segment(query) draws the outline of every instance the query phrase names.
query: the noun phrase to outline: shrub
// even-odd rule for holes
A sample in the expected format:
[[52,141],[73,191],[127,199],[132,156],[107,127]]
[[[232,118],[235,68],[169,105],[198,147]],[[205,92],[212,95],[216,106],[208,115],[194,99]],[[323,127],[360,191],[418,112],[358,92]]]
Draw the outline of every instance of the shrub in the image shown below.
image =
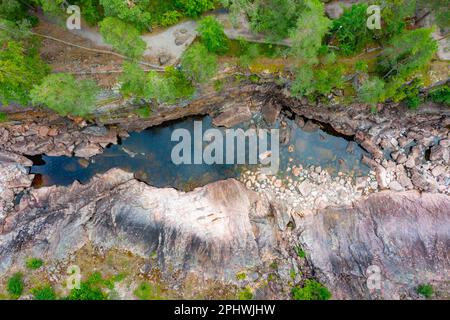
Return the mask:
[[167,27],[175,24],[181,19],[183,15],[179,12],[175,10],[170,10],[172,11],[168,11],[163,14],[160,19],[160,25],[164,27]]
[[100,30],[106,42],[110,44],[116,50],[126,56],[131,58],[136,59],[140,58],[143,54],[147,46],[145,42],[140,37],[139,31],[132,26],[116,18],[108,17],[103,20],[100,24]]
[[129,62],[125,62],[123,66],[123,72],[119,78],[121,85],[120,91],[123,96],[128,97],[132,96],[138,98],[143,98],[145,95],[145,81],[142,80],[146,77],[144,70],[140,66],[135,63]]
[[[146,10],[149,4],[149,0],[134,1],[134,5],[129,7],[127,1],[119,0],[100,0],[100,4],[103,6],[105,15],[106,17],[117,18],[115,21],[119,20],[125,23],[120,27],[124,27],[132,29],[136,28],[138,33],[150,29],[152,23],[151,14],[148,12]],[[123,35],[126,35],[125,28]]]
[[248,277],[247,276],[245,272],[238,272],[236,275],[236,279],[239,280],[244,280]]
[[100,5],[99,0],[72,0],[73,1],[72,3],[79,5],[81,10],[81,13],[86,22],[90,24],[91,25],[95,25],[102,20],[104,16],[103,13],[103,7]]
[[55,292],[53,288],[50,286],[43,286],[45,287],[40,287],[32,289],[33,299],[36,300],[56,300],[57,297]]
[[328,289],[318,282],[314,280],[308,279],[305,283],[303,287],[293,287],[292,292],[293,299],[298,300],[328,300],[331,298],[331,294]]
[[253,298],[253,294],[250,288],[249,287],[245,287],[247,288],[241,289],[238,293],[238,300],[252,300]]
[[333,21],[332,27],[330,31],[335,37],[339,43],[340,52],[344,55],[351,55],[359,51],[372,40],[372,31],[368,29],[366,25],[367,21],[367,16],[366,12],[368,7],[365,3],[351,5],[353,6],[344,10],[344,14],[338,19]]
[[295,247],[295,251],[296,251],[298,257],[303,258],[307,257],[306,256],[306,253],[305,252],[300,245],[299,245]]
[[175,0],[175,2],[176,6],[182,10],[185,14],[192,17],[196,17],[200,15],[202,13],[206,11],[214,8],[215,0]]
[[181,61],[182,67],[188,78],[195,82],[200,83],[204,83],[211,79],[216,73],[218,68],[217,59],[215,55],[209,53],[205,46],[197,43],[190,47],[183,55]]
[[146,79],[145,96],[148,99],[155,99],[159,103],[174,103],[178,100],[184,98],[190,98],[194,92],[194,88],[185,76],[183,72],[172,67],[168,67],[165,74],[160,74],[154,71],[149,72]]
[[0,48],[0,103],[7,104],[14,102],[25,105],[30,102],[30,92],[35,84],[41,83],[42,79],[48,74],[49,68],[40,58],[38,50],[36,46],[16,41],[5,41]]
[[4,122],[8,121],[8,117],[7,114],[6,114],[2,112],[0,112],[0,123],[3,122]]
[[224,33],[224,29],[222,25],[215,17],[211,16],[207,16],[202,19],[199,23],[197,30],[199,33],[202,42],[208,50],[210,52],[220,54],[227,52],[228,48],[228,39]]
[[360,101],[368,104],[373,107],[378,103],[384,101],[385,89],[385,85],[384,81],[376,77],[368,80],[364,82],[358,90],[358,97]]
[[23,277],[21,273],[15,273],[8,281],[7,285],[7,289],[8,293],[14,298],[17,298],[21,296],[23,292],[24,288],[24,286]]
[[435,89],[429,93],[429,96],[433,102],[446,105],[450,105],[450,88],[447,84],[436,89]]
[[163,298],[163,294],[162,289],[159,285],[151,284],[143,282],[136,289],[135,288],[134,295],[141,300],[162,300]]
[[26,267],[30,269],[34,270],[38,269],[44,265],[44,264],[43,260],[36,258],[31,258],[26,261]]
[[432,285],[428,284],[422,284],[417,287],[417,293],[425,297],[425,298],[429,298],[433,295],[434,291]]
[[42,104],[55,111],[63,116],[69,115],[80,116],[86,116],[95,108],[96,96],[98,89],[95,83],[90,80],[76,80],[72,75],[64,74],[51,74],[44,79],[42,83],[34,88],[30,94],[34,104]]
[[135,110],[137,115],[141,118],[149,118],[151,114],[151,110],[149,106],[143,106]]

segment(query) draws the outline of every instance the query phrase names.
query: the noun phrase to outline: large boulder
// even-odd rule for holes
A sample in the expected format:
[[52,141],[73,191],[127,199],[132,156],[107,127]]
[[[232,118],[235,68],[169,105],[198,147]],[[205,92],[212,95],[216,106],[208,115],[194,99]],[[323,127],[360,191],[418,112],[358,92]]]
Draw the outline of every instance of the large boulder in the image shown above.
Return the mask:
[[[446,286],[450,269],[450,257],[449,253],[450,243],[450,197],[442,194],[421,194],[415,191],[399,193],[386,191],[378,193],[358,202],[351,207],[331,208],[320,210],[317,214],[305,217],[300,223],[300,242],[309,254],[309,258],[319,277],[332,291],[336,299],[377,299],[395,299],[415,296],[415,289],[419,284],[430,283],[438,289]],[[370,281],[378,279],[378,275],[373,274],[379,271],[379,287]],[[366,285],[369,279],[370,285]]]
[[183,272],[195,272],[201,276],[234,281],[236,273],[246,268],[256,266],[268,259],[272,259],[277,236],[274,210],[268,199],[248,190],[239,182],[232,179],[211,184],[188,193],[181,192],[174,189],[158,189],[134,180],[132,175],[116,168],[104,174],[96,177],[86,185],[75,183],[68,187],[50,187],[33,190],[30,195],[23,198],[16,212],[8,216],[0,226],[0,270],[4,271],[19,259],[28,255],[44,257],[49,260],[66,258],[89,242],[100,248],[116,248],[130,251],[146,258],[156,251],[161,270],[179,270]]

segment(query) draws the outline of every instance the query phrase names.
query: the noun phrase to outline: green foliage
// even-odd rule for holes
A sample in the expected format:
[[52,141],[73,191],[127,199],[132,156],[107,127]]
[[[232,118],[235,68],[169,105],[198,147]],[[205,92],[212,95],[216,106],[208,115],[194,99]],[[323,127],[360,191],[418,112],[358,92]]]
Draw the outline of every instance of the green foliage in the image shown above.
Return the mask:
[[250,24],[253,31],[266,33],[270,40],[279,40],[287,38],[291,30],[295,28],[299,14],[303,9],[302,4],[310,1],[286,0],[270,0],[268,1],[256,1],[250,4],[247,3],[242,6],[248,8],[247,13],[250,19]]
[[[106,17],[113,17],[119,19],[125,23],[120,26],[124,26],[128,29],[123,31],[122,35],[126,35],[128,31],[133,30],[132,25],[140,32],[147,30],[151,27],[152,21],[151,14],[145,10],[149,4],[149,0],[134,1],[134,5],[130,6],[128,5],[127,1],[121,0],[100,0],[100,4],[104,7],[104,13]],[[110,21],[116,21],[115,19]]]
[[381,30],[377,31],[377,36],[383,40],[389,40],[394,36],[398,35],[402,33],[406,30],[406,22],[407,18],[415,16],[415,1],[405,0],[385,0],[380,2],[382,7],[381,16],[383,21],[383,25]]
[[240,55],[239,60],[239,65],[243,67],[249,67],[254,60],[260,55],[260,50],[258,45],[256,44],[248,44],[243,47],[243,53]]
[[99,0],[72,0],[71,4],[72,3],[80,6],[82,16],[85,20],[87,22],[91,25],[95,25],[101,21],[104,17],[103,10],[103,8],[100,4]]
[[236,279],[239,280],[245,280],[247,278],[247,274],[244,272],[238,272],[236,275]]
[[120,91],[123,96],[128,97],[145,98],[145,82],[144,80],[146,76],[144,70],[140,66],[135,63],[129,62],[125,62],[123,66],[123,72],[119,79],[121,83],[121,87]]
[[52,74],[47,76],[40,85],[34,87],[30,95],[34,104],[42,104],[62,115],[86,116],[95,108],[96,96],[98,89],[94,81],[88,80],[76,80],[72,75],[64,74]]
[[351,55],[359,51],[367,45],[372,39],[372,31],[366,27],[367,19],[367,13],[366,13],[368,6],[365,2],[359,4],[355,4],[350,8],[345,9],[343,15],[338,19],[334,20],[330,31],[335,37],[339,44],[340,52],[344,55]]
[[416,29],[402,34],[393,38],[390,42],[389,47],[385,48],[378,59],[377,66],[378,73],[387,79],[386,92],[386,98],[393,97],[398,89],[410,78],[414,76],[428,65],[437,49],[436,41],[431,38],[432,29]]
[[432,286],[433,285],[428,284],[422,284],[418,286],[416,292],[417,290],[417,293],[425,297],[426,298],[430,298],[434,294],[434,290]]
[[187,15],[191,17],[196,17],[200,15],[202,13],[206,11],[214,8],[215,4],[215,0],[175,0],[175,5]]
[[24,285],[23,276],[21,273],[16,273],[8,280],[7,285],[7,290],[10,295],[14,298],[19,298],[22,294],[24,289]]
[[299,245],[295,247],[295,250],[298,257],[302,258],[302,259],[306,257],[306,253],[305,252],[300,245]]
[[364,82],[358,91],[358,97],[360,101],[369,104],[370,106],[374,106],[378,103],[384,101],[385,91],[385,82],[377,77],[368,80]]
[[17,0],[2,0],[0,4],[0,17],[11,21],[18,22],[24,19],[30,19],[29,15],[28,14],[28,8],[24,2]]
[[137,115],[141,118],[145,119],[150,117],[151,113],[151,110],[149,106],[143,106],[135,110]]
[[194,94],[194,89],[189,80],[185,77],[184,73],[172,67],[168,67],[165,74],[160,74],[154,71],[148,73],[146,81],[146,89],[145,94],[146,98],[155,100],[159,103],[174,103],[183,98],[189,98]]
[[0,49],[0,103],[7,104],[14,102],[25,105],[30,102],[30,92],[35,84],[39,84],[48,72],[49,70],[48,66],[41,60],[36,46],[31,44],[25,46],[22,42],[12,41],[7,41]]
[[207,16],[202,19],[199,23],[197,30],[201,38],[202,42],[208,50],[208,51],[214,53],[221,54],[225,53],[228,49],[228,39],[225,34],[223,26],[215,17],[211,16]]
[[51,286],[47,285],[48,286],[39,287],[32,289],[31,292],[33,295],[33,299],[36,300],[56,300],[57,298],[57,296],[54,289]]
[[292,46],[291,53],[302,65],[311,66],[318,63],[318,53],[322,45],[322,40],[325,34],[327,33],[331,23],[329,19],[325,17],[323,4],[318,0],[304,0],[304,7],[299,16],[295,30],[291,34]]
[[364,61],[362,60],[360,60],[355,63],[355,69],[357,72],[366,73],[368,72],[368,64]]
[[429,93],[429,97],[433,102],[450,106],[450,89],[449,85],[444,85],[442,86],[437,88],[433,90]]
[[89,278],[85,281],[81,282],[79,289],[73,288],[67,298],[69,300],[108,300],[108,295],[103,291],[102,287],[105,286],[112,290],[113,286],[112,284],[112,288],[109,281],[103,279],[99,272],[96,272],[89,276]]
[[36,270],[43,266],[44,264],[43,260],[36,258],[29,258],[26,262],[26,266],[27,268],[32,270]]
[[245,287],[245,288],[240,290],[238,293],[238,300],[252,300],[253,298],[253,293],[251,289],[249,287]]
[[292,289],[292,295],[294,300],[329,300],[332,296],[328,289],[318,282],[314,280],[307,279],[303,287],[299,287],[297,286]]
[[188,78],[193,81],[199,83],[204,83],[211,79],[216,73],[218,68],[217,58],[214,54],[210,54],[204,45],[196,43],[192,46],[187,50],[186,50],[181,59],[182,67]]
[[450,5],[449,0],[416,0],[418,9],[422,9],[426,12],[430,11],[435,17],[435,22],[440,28],[445,29],[450,27]]
[[0,123],[8,121],[8,115],[2,112],[0,112]]
[[168,11],[162,14],[159,24],[163,27],[167,27],[175,24],[183,17],[182,13],[176,10],[170,10],[172,11]]
[[143,282],[135,289],[134,294],[135,296],[141,300],[162,300],[164,299],[163,295],[163,291],[160,285]]
[[143,54],[146,48],[146,43],[140,37],[139,31],[132,26],[116,18],[108,17],[103,20],[100,24],[100,30],[106,42],[113,46],[113,48],[124,55],[134,59],[139,59]]

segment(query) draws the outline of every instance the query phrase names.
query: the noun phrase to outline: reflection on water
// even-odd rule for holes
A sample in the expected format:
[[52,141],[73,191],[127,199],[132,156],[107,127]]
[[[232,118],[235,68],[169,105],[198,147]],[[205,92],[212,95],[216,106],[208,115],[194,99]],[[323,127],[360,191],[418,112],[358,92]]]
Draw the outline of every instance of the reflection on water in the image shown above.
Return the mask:
[[[249,166],[237,165],[174,165],[171,160],[171,150],[178,142],[171,142],[171,134],[175,129],[184,128],[193,133],[194,121],[203,121],[203,132],[212,126],[212,121],[210,117],[197,118],[193,117],[151,128],[139,133],[131,133],[129,138],[122,141],[120,145],[115,145],[108,148],[103,153],[92,158],[88,163],[85,159],[64,157],[54,157],[42,156],[42,163],[36,163],[31,172],[38,175],[35,181],[35,186],[62,185],[67,185],[77,180],[82,183],[86,182],[97,173],[103,173],[112,168],[118,167],[134,173],[136,178],[157,187],[174,187],[181,190],[190,190],[214,181],[238,176],[242,170],[247,170]],[[319,165],[335,174],[340,171],[360,175],[368,173],[368,168],[361,164],[360,160],[364,151],[358,146],[353,147],[350,153],[347,149],[349,142],[341,137],[337,137],[320,130],[313,132],[306,132],[299,128],[293,120],[287,120],[282,125],[279,121],[271,127],[281,129],[281,135],[284,143],[280,145],[280,174],[286,173],[287,166],[298,165]],[[259,115],[255,115],[251,123],[241,125],[244,129],[250,126],[256,126],[260,128],[268,128]]]

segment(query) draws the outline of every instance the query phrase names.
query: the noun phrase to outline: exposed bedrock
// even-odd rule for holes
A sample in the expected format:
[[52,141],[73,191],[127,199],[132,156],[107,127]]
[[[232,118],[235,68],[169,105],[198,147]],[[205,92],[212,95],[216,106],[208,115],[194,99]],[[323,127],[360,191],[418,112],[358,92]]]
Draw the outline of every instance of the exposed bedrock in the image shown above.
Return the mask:
[[31,254],[49,259],[63,259],[89,241],[102,248],[120,248],[148,258],[155,251],[162,270],[179,270],[224,280],[234,280],[237,272],[249,267],[254,267],[274,257],[277,240],[277,229],[273,228],[276,214],[274,208],[268,199],[248,190],[239,182],[232,179],[211,184],[186,194],[172,189],[157,189],[135,180],[131,174],[115,168],[103,175],[95,177],[89,184],[83,185],[76,183],[69,187],[51,187],[34,190],[22,199],[17,211],[8,216],[0,226],[0,270],[5,271],[16,258]]
[[[334,297],[340,299],[352,298],[363,299],[372,299],[376,298],[391,299],[414,297],[416,288],[419,284],[430,283],[439,288],[448,296],[450,267],[450,196],[438,194],[421,194],[415,191],[396,193],[386,191],[374,194],[367,198],[356,203],[352,207],[340,208],[328,208],[298,221],[301,232],[299,238],[306,251],[310,254],[309,258],[317,272],[317,276],[333,290]],[[380,290],[368,290],[367,279],[378,266],[380,273]]]
[[[187,193],[169,189],[156,189],[133,179],[132,175],[116,168],[104,174],[97,176],[87,185],[75,183],[69,187],[51,187],[32,190],[0,225],[0,271],[4,272],[30,256],[38,256],[49,260],[64,259],[87,243],[92,243],[98,247],[124,249],[144,257],[157,253],[157,260],[163,272],[181,271],[187,273],[192,272],[201,277],[235,282],[238,271],[257,268],[276,259],[292,260],[282,252],[291,252],[297,238],[307,253],[307,258],[319,279],[329,287],[335,298],[346,299],[414,297],[416,284],[431,282],[438,289],[448,281],[450,237],[450,197],[442,194],[421,194],[413,191],[405,193],[382,192],[360,201],[349,207],[327,208],[303,217],[294,215],[296,230],[285,229],[290,219],[282,205],[261,194],[248,190],[239,182],[233,179],[217,182]],[[366,288],[367,268],[370,264],[381,267],[382,290],[371,292]],[[285,237],[291,231],[291,236]]]

